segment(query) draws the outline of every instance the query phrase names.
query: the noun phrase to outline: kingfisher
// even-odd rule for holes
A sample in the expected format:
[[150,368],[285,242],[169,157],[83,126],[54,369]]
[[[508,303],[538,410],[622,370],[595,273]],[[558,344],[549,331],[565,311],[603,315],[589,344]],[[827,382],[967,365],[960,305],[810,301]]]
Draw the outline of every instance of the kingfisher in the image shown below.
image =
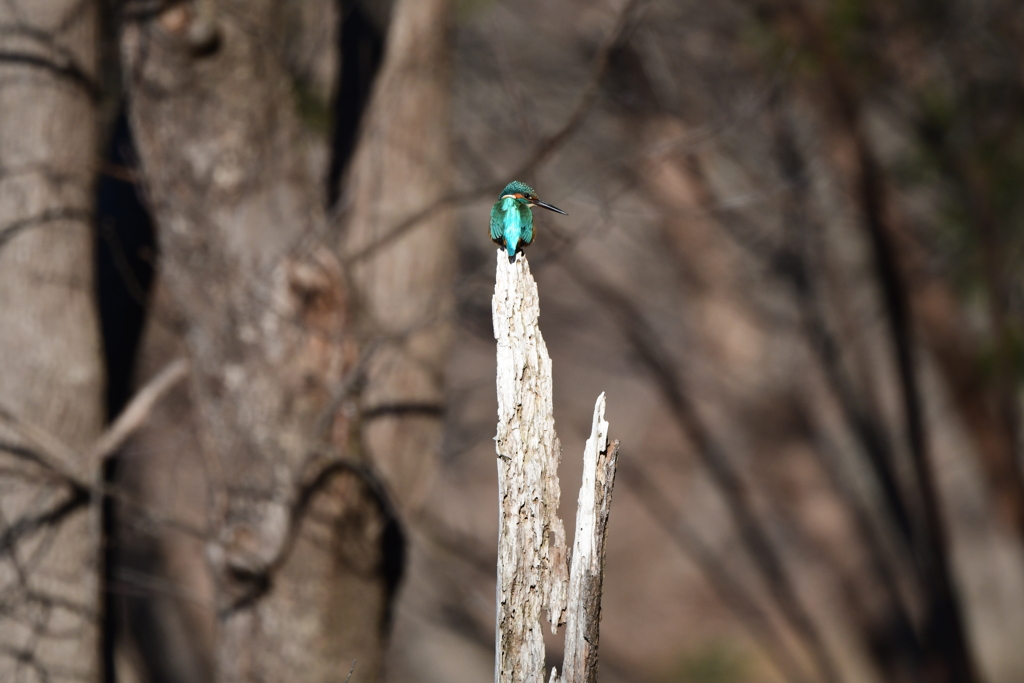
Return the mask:
[[532,206],[538,206],[564,215],[568,214],[557,207],[541,202],[532,188],[519,181],[513,181],[505,187],[490,213],[490,236],[493,241],[506,249],[510,263],[514,263],[517,253],[523,247],[532,243],[535,234],[532,211]]

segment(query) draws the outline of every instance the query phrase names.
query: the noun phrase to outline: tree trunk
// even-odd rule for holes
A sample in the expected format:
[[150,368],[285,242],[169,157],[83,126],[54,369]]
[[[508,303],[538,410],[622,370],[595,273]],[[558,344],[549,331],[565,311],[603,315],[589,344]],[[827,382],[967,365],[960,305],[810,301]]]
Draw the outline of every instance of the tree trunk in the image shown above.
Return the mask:
[[[96,131],[96,94],[97,7],[94,2],[24,0],[0,4],[0,360],[0,404],[12,415],[42,428],[82,454],[99,434],[103,423],[103,373],[93,287],[92,217]],[[98,525],[88,491],[57,480],[34,460],[33,446],[0,421],[0,596],[0,680],[95,680],[98,674]]]
[[369,471],[350,459],[351,425],[345,410],[357,350],[348,333],[348,295],[341,266],[322,240],[326,225],[317,179],[312,177],[302,149],[291,84],[283,67],[280,4],[271,0],[200,3],[196,12],[176,4],[153,20],[126,26],[123,45],[133,128],[159,235],[160,279],[192,369],[185,413],[194,423],[196,439],[178,446],[199,449],[209,483],[205,552],[210,564],[217,634],[214,670],[217,681],[342,681],[356,659],[353,681],[373,681],[379,674],[390,597],[401,556],[401,538],[382,492]]
[[499,531],[497,594],[495,683],[544,683],[546,661],[542,621],[545,613],[553,631],[564,623],[569,577],[564,527],[558,513],[560,490],[557,468],[561,460],[561,446],[554,428],[551,361],[539,327],[539,303],[537,287],[524,255],[511,265],[502,251],[498,249],[495,293],[492,300],[492,317],[497,348],[498,425],[495,442],[498,459]]
[[450,131],[450,0],[400,0],[393,9],[383,65],[341,202],[350,207],[343,239],[356,292],[361,333],[372,340],[375,348],[368,365],[367,388],[363,396],[362,442],[376,467],[380,469],[401,507],[413,510],[425,494],[434,473],[443,424],[444,366],[451,336],[452,294],[456,251],[452,207],[442,206],[412,224],[402,224],[451,192]]
[[597,683],[598,647],[607,528],[617,463],[619,441],[609,444],[604,392],[595,403],[591,434],[584,450],[582,481],[578,499],[571,564],[567,565],[564,526],[558,515],[560,488],[557,472],[562,450],[554,428],[551,361],[539,327],[539,293],[524,256],[511,265],[499,248],[492,316],[497,352],[498,425],[495,441],[498,458],[499,526],[495,683],[544,683],[546,659],[541,619],[544,612],[553,629],[566,625],[562,676],[552,669],[550,683]]

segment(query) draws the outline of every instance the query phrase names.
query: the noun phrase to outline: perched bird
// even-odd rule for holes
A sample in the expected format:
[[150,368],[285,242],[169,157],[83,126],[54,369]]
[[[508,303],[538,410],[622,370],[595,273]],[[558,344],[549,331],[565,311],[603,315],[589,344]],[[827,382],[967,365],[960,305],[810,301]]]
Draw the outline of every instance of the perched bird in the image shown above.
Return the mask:
[[506,249],[510,263],[514,263],[517,253],[523,247],[532,243],[535,233],[531,207],[538,206],[565,215],[566,213],[558,208],[540,201],[532,188],[519,181],[513,181],[505,187],[490,213],[490,236],[493,241]]

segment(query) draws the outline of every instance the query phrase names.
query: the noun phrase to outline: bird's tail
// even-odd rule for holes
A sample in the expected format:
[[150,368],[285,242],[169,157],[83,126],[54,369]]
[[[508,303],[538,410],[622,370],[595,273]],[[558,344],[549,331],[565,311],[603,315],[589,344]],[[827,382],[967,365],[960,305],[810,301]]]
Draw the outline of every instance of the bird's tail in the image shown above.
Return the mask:
[[508,254],[509,262],[511,264],[515,263],[518,240],[506,240],[506,250]]

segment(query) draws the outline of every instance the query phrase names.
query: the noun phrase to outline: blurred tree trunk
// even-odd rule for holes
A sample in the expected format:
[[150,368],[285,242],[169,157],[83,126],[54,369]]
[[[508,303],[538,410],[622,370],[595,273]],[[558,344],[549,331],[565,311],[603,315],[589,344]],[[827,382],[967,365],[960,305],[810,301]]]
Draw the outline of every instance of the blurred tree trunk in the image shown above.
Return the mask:
[[439,203],[451,190],[450,131],[450,98],[451,6],[449,0],[401,0],[395,4],[382,67],[347,182],[342,191],[342,203],[349,207],[343,240],[357,297],[360,331],[374,343],[363,400],[362,443],[376,467],[380,469],[403,509],[415,509],[425,494],[434,474],[443,426],[444,368],[452,330],[452,292],[456,254],[453,207]]
[[327,175],[328,206],[333,207],[337,205],[345,172],[352,160],[361,128],[361,120],[368,107],[374,83],[380,71],[392,0],[340,0],[341,21],[338,28],[339,64],[336,90],[333,94],[331,142],[333,153]]
[[[81,454],[98,435],[103,423],[103,373],[93,287],[92,216],[96,142],[96,98],[97,4],[92,2],[24,0],[0,4],[0,321],[0,403],[18,417],[47,430]],[[63,484],[34,465],[33,446],[0,421],[0,456],[4,459],[0,493],[0,680],[94,680],[98,673],[98,529],[88,491]]]
[[[116,484],[123,493],[114,512],[113,562],[107,572],[115,604],[117,682],[148,680],[161,683],[201,683],[214,681],[217,626],[214,588],[204,552],[206,535],[174,526],[140,523],[138,511],[151,511],[203,531],[211,529],[209,504],[210,474],[199,439],[190,388],[180,382],[155,408],[151,416],[121,452],[116,469]],[[142,336],[134,380],[137,385],[145,384],[171,360],[188,355],[181,333],[183,322],[167,290],[158,280],[149,299],[150,313]]]
[[[162,558],[177,558],[178,568],[164,568],[174,583],[161,614],[153,615],[157,641],[172,630],[185,640],[193,661],[170,680],[195,680],[196,674],[222,681],[342,681],[356,659],[353,681],[373,681],[379,674],[390,601],[401,566],[402,538],[380,485],[356,459],[346,407],[357,356],[348,323],[349,299],[342,267],[324,243],[322,184],[309,169],[294,105],[293,85],[284,68],[282,2],[229,0],[167,9],[159,17],[125,26],[123,45],[132,124],[151,205],[157,221],[160,250],[158,293],[142,354],[144,375],[181,349],[191,360],[191,385],[167,405],[133,447],[144,498],[175,482],[194,493],[166,493],[148,503],[171,510],[204,507],[204,530],[156,542]],[[153,676],[162,663],[139,646]],[[195,571],[208,561],[207,589]],[[182,478],[182,463],[203,471]],[[174,608],[173,601],[192,601],[196,609]],[[140,456],[155,457],[163,462],[148,466]],[[214,646],[204,634],[214,628]]]

